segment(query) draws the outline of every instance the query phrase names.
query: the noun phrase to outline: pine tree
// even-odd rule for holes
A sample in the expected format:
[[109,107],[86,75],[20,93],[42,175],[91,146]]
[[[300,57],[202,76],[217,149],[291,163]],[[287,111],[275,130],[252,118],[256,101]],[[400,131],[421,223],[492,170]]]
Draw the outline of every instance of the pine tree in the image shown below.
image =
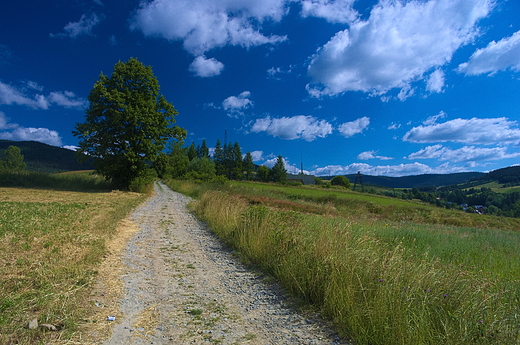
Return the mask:
[[272,167],[271,172],[271,177],[272,181],[279,183],[285,183],[287,180],[287,171],[285,167],[284,161],[282,156],[278,156],[277,160],[274,166]]
[[209,158],[209,150],[205,139],[204,138],[201,145],[197,147],[197,157],[200,158]]
[[248,151],[245,156],[243,162],[244,170],[246,177],[247,180],[252,180],[252,175],[254,171],[255,165],[254,167],[254,162],[252,157],[251,152]]
[[191,161],[196,158],[197,158],[197,151],[194,142],[192,142],[192,143],[188,149],[187,154],[189,160]]
[[226,176],[225,161],[224,151],[220,141],[220,139],[217,139],[215,150],[213,157],[213,161],[215,162],[216,174],[218,176]]
[[232,179],[237,180],[242,180],[243,178],[243,160],[240,146],[237,141],[235,143],[232,150]]

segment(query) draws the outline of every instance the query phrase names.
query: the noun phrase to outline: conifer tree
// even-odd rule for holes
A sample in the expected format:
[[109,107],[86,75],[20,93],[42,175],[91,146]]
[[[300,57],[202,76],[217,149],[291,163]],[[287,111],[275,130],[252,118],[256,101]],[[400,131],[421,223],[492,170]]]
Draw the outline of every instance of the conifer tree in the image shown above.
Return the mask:
[[252,175],[254,171],[254,163],[251,152],[248,151],[245,156],[243,162],[244,170],[246,179],[248,180],[252,180]]
[[243,160],[240,145],[236,141],[232,149],[232,157],[231,155],[232,163],[232,169],[231,171],[232,179],[237,180],[242,180],[243,178]]
[[209,158],[209,150],[205,139],[204,138],[201,145],[197,147],[197,157],[200,158]]
[[191,161],[196,158],[197,158],[197,150],[193,141],[192,143],[188,149],[187,154],[189,160]]
[[287,180],[287,171],[285,167],[284,161],[282,156],[278,156],[275,165],[272,167],[271,172],[271,180],[278,183],[285,183]]

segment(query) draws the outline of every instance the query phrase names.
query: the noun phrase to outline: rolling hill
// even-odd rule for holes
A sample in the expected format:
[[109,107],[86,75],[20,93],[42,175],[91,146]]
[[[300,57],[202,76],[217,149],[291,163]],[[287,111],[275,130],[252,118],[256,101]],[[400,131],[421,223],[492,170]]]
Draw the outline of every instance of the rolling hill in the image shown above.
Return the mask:
[[[475,172],[467,172],[463,173],[443,174],[428,174],[397,177],[362,175],[362,180],[365,185],[373,185],[391,188],[410,188],[417,187],[415,188],[429,187],[433,186],[436,187],[452,185],[463,183],[465,183],[473,179],[479,178],[487,174],[484,173]],[[356,181],[357,174],[344,175],[353,183]],[[329,179],[332,177],[326,177],[323,179]]]
[[95,169],[90,162],[80,163],[76,160],[74,151],[34,141],[20,141],[0,140],[0,150],[4,150],[11,146],[16,146],[20,148],[21,152],[24,156],[24,161],[27,165],[27,170],[31,171],[51,173],[64,171],[85,170],[90,170]]

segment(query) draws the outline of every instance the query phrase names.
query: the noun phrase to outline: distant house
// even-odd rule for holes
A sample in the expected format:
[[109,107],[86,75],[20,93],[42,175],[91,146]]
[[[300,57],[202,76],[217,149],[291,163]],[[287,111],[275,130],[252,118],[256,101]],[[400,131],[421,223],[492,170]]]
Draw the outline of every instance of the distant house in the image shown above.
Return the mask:
[[299,182],[303,184],[304,185],[314,185],[315,183],[315,176],[311,175],[299,175],[301,174],[295,175],[291,174],[287,174],[287,180],[290,182]]

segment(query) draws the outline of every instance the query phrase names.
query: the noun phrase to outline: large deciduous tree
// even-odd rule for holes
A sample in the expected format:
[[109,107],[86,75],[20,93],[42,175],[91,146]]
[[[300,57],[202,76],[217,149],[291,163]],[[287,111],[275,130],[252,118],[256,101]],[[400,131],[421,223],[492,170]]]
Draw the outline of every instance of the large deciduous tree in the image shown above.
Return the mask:
[[146,176],[151,163],[155,161],[170,138],[179,139],[184,139],[186,135],[186,130],[174,125],[177,112],[172,104],[167,101],[159,92],[160,87],[157,79],[154,75],[150,66],[145,66],[134,57],[125,62],[118,62],[114,67],[114,71],[110,77],[101,73],[99,79],[94,85],[88,97],[90,103],[86,113],[86,121],[76,125],[76,130],[72,133],[79,138],[79,152],[93,159],[93,163],[99,172],[107,179],[123,189],[128,189],[132,182],[142,176]]
[[263,165],[262,165],[258,167],[257,174],[258,179],[264,182],[268,182],[270,178],[270,170],[267,166]]

